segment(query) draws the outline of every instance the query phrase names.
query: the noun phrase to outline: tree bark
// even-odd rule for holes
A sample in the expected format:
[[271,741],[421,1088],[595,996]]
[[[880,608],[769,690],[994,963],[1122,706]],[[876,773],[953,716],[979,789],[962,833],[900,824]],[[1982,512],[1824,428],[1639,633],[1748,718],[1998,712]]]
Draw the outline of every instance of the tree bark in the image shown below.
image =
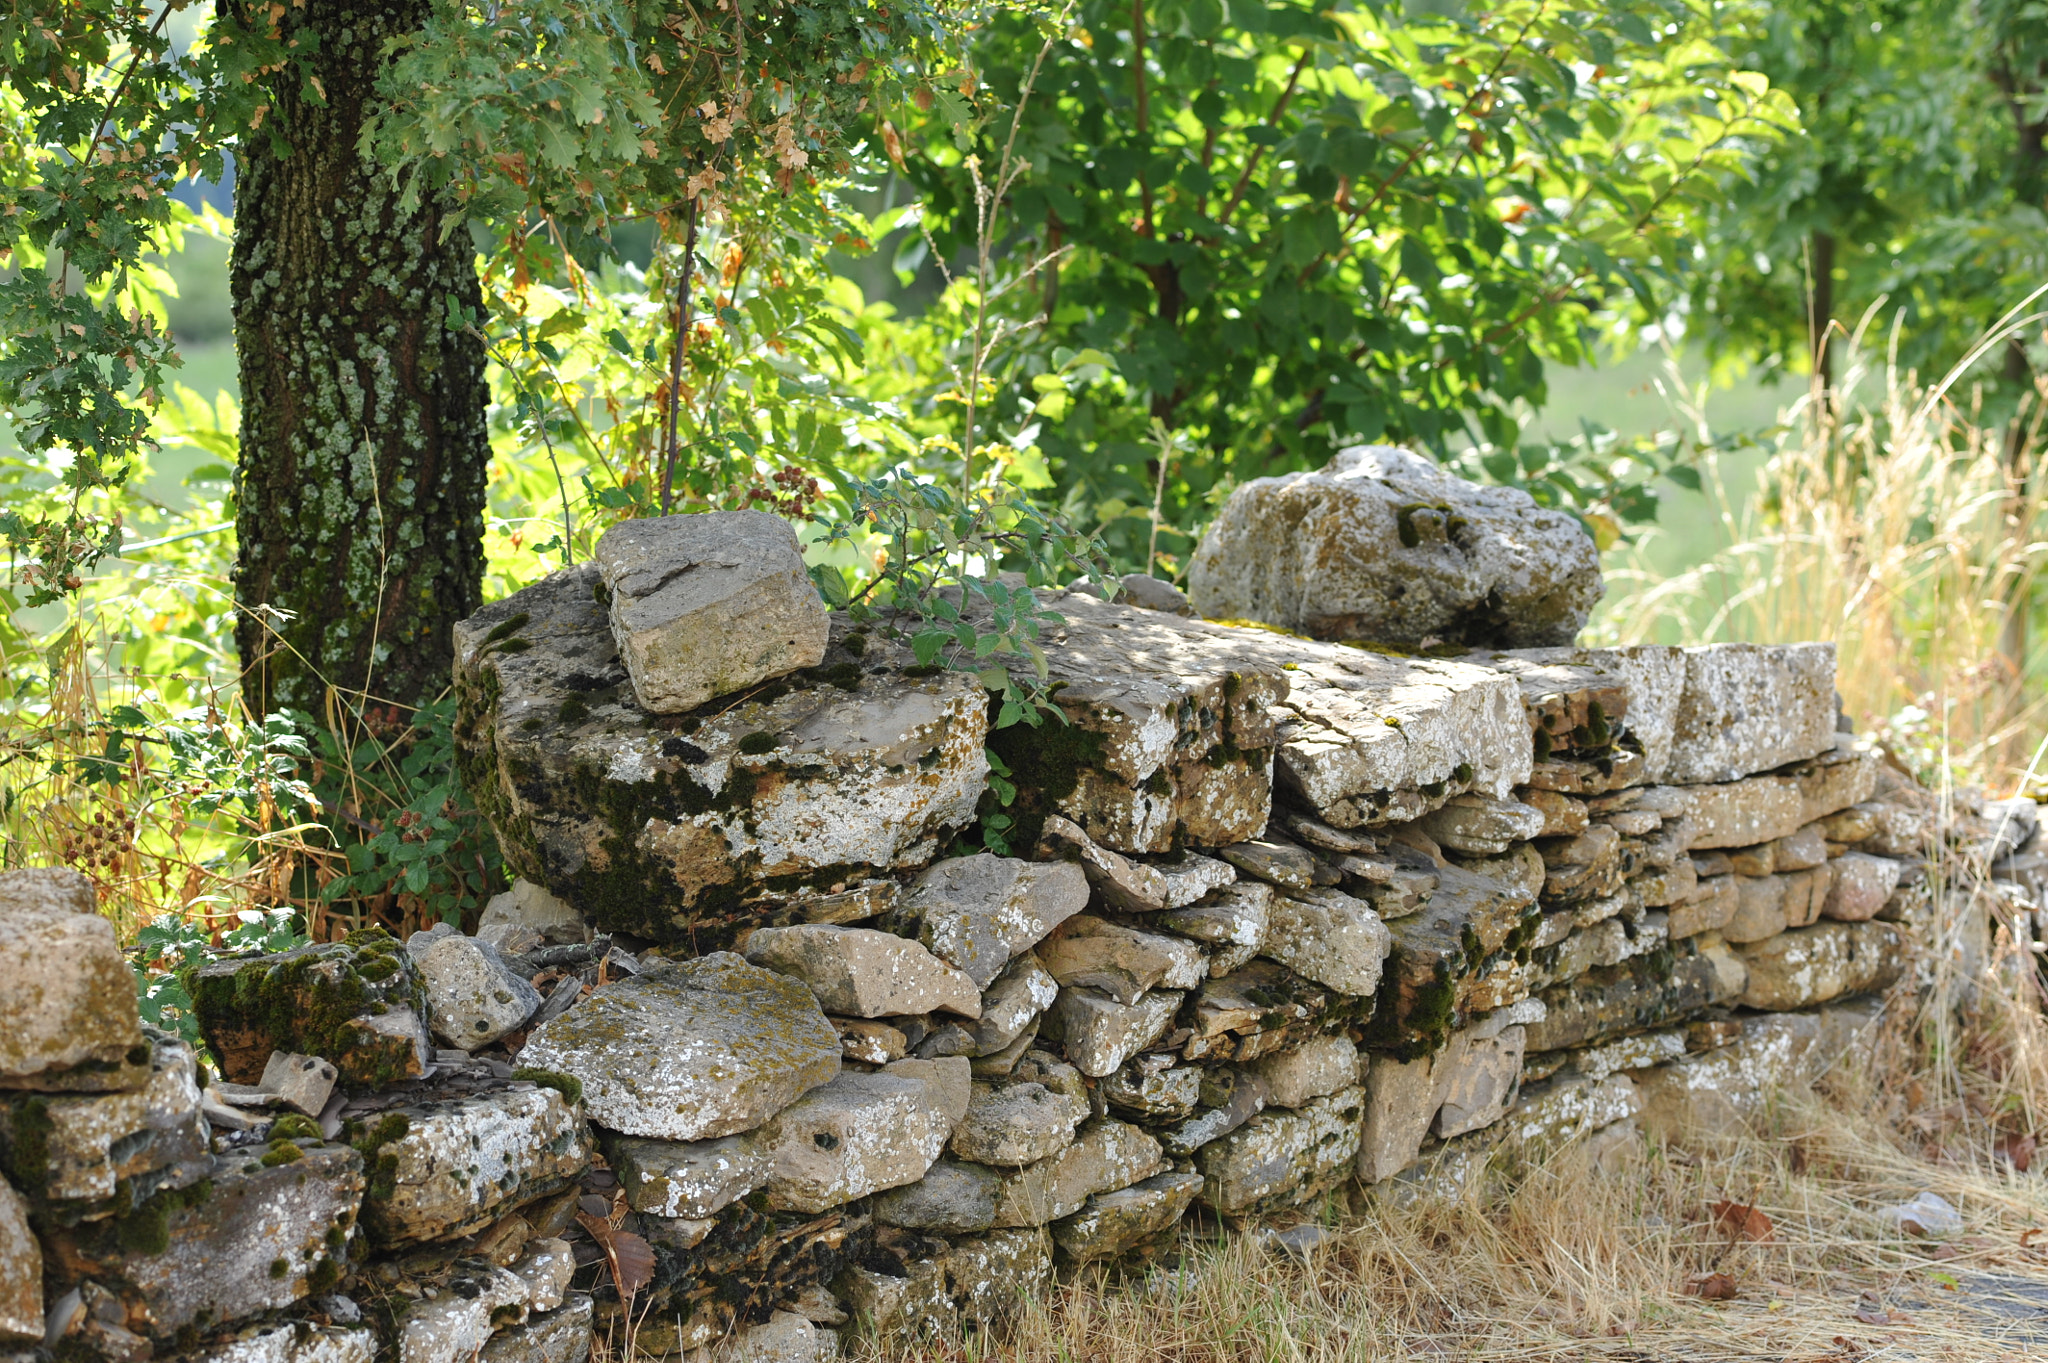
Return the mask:
[[1820,390],[1825,395],[1833,388],[1831,345],[1836,239],[1831,233],[1816,230],[1811,237],[1812,281],[1811,315],[1809,321],[1812,364]]
[[238,156],[231,283],[242,399],[235,588],[245,698],[257,716],[287,707],[321,715],[327,688],[410,704],[430,699],[447,684],[452,658],[451,626],[480,605],[488,453],[484,343],[449,321],[451,303],[480,313],[481,299],[470,235],[459,229],[443,242],[440,205],[402,213],[396,192],[356,150],[388,40],[420,30],[430,11],[428,0],[307,0],[284,13],[286,28],[317,36],[316,70],[327,103],[313,103],[295,71],[273,77],[275,107],[262,130],[245,138]]

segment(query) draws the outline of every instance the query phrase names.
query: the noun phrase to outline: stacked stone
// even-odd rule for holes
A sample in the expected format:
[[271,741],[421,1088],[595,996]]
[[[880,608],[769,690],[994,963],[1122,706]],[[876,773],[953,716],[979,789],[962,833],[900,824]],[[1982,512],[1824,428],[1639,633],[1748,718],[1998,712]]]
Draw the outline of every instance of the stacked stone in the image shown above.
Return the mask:
[[[1163,583],[1046,596],[1065,621],[1043,638],[1056,717],[994,731],[978,677],[923,666],[886,631],[823,610],[783,523],[751,512],[636,523],[606,538],[595,563],[554,574],[457,628],[460,763],[521,879],[470,937],[448,928],[209,963],[191,986],[218,1077],[199,1074],[188,1047],[140,1032],[118,952],[88,902],[0,923],[24,963],[92,937],[98,993],[24,992],[52,1021],[0,1035],[0,1089],[31,1089],[0,1136],[24,1211],[0,1210],[0,1321],[10,1347],[320,1363],[299,1350],[396,1351],[401,1363],[580,1358],[595,1329],[654,1357],[799,1359],[829,1355],[849,1319],[914,1333],[993,1317],[1067,1267],[1155,1251],[1191,1211],[1227,1222],[1305,1203],[1349,1179],[1396,1198],[1464,1188],[1573,1141],[1688,1140],[1738,1120],[1773,1080],[1830,1065],[1868,1029],[1929,893],[1919,864],[1937,830],[1925,795],[1836,729],[1829,647],[1565,648],[1598,587],[1582,535],[1514,494],[1468,488],[1397,452],[1364,451],[1319,474],[1252,483],[1227,505],[1193,578],[1204,621]],[[2032,806],[1967,826],[1987,860],[2025,872]],[[125,1114],[58,1119],[62,1102]]]

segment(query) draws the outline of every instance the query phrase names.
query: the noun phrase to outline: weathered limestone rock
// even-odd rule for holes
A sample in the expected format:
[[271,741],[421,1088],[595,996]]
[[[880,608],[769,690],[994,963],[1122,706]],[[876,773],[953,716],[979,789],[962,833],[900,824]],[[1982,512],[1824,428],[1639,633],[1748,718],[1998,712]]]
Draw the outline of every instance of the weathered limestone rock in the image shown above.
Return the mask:
[[1797,781],[1789,777],[1761,775],[1723,783],[1684,788],[1688,798],[1687,815],[1691,832],[1690,847],[1695,850],[1748,847],[1790,835],[1806,822],[1805,804]]
[[1251,839],[1222,848],[1219,853],[1230,863],[1250,875],[1279,888],[1305,891],[1313,889],[1318,883],[1316,858],[1303,848],[1281,840]]
[[1440,1105],[1440,1087],[1436,1066],[1441,1053],[1404,1061],[1388,1056],[1373,1056],[1365,1075],[1361,1139],[1356,1158],[1356,1173],[1363,1183],[1378,1183],[1401,1172],[1415,1161]]
[[501,1329],[487,1342],[478,1356],[480,1363],[587,1363],[593,1339],[591,1297],[577,1293],[558,1309],[530,1316],[523,1324]]
[[995,1223],[997,1197],[1004,1181],[1002,1173],[984,1166],[943,1159],[932,1165],[921,1180],[877,1195],[874,1214],[880,1223],[937,1234],[976,1234],[990,1229]]
[[122,1222],[94,1222],[51,1234],[51,1262],[61,1284],[90,1277],[122,1299],[128,1328],[162,1340],[193,1324],[226,1322],[291,1305],[319,1284],[337,1283],[344,1272],[363,1186],[361,1157],[347,1146],[280,1143],[268,1147],[242,1148],[219,1156],[209,1180],[187,1189],[162,1191]]
[[1740,909],[1740,894],[1737,877],[1729,874],[1698,879],[1692,896],[1670,906],[1668,924],[1670,939],[1675,940],[1723,930]]
[[1659,954],[1634,958],[1546,991],[1541,997],[1546,1007],[1545,1019],[1529,1025],[1526,1044],[1531,1052],[1583,1047],[1621,1033],[1665,1026],[1706,1008],[1735,1001],[1743,994],[1749,975],[1743,959],[1712,935],[1672,943],[1668,964]]
[[1833,862],[1833,878],[1822,912],[1826,917],[1840,921],[1859,922],[1873,918],[1897,887],[1904,868],[1899,860],[1858,852],[1847,852]]
[[908,1050],[908,1040],[904,1031],[880,1021],[865,1019],[832,1018],[832,1022],[839,1035],[843,1057],[868,1064],[884,1064],[904,1057]]
[[935,1085],[895,1073],[860,1074],[848,1072],[809,1092],[776,1116],[760,1136],[760,1146],[775,1162],[766,1188],[769,1205],[777,1209],[817,1213],[883,1189],[898,1187],[921,1179],[943,1150],[954,1126]]
[[979,989],[986,989],[1017,954],[1035,946],[1055,927],[1087,906],[1089,884],[1080,866],[1066,862],[1034,863],[982,853],[940,862],[924,873],[901,910],[903,928],[914,927],[918,938],[934,955],[965,973]]
[[1687,648],[1685,685],[1675,720],[1670,762],[1661,779],[1676,784],[1728,782],[1833,750],[1835,739],[1835,653],[1833,644],[1761,645],[1736,643]]
[[1905,968],[1904,941],[1896,927],[1878,922],[1828,922],[1790,931],[1743,949],[1742,957],[1747,969],[1747,983],[1739,998],[1744,1007],[1773,1011],[1803,1008],[1849,994],[1881,989],[1896,980]]
[[395,940],[374,927],[343,943],[316,944],[269,956],[223,958],[203,964],[193,977],[192,996],[199,1027],[230,1082],[257,1084],[272,1051],[321,1056],[334,1064],[344,1085],[375,1087],[422,1073],[429,1059],[425,1026],[426,996],[406,950]]
[[1440,1046],[1463,1012],[1505,1006],[1526,995],[1527,987],[1519,982],[1514,952],[1532,939],[1544,920],[1532,897],[1524,888],[1448,865],[1436,869],[1440,885],[1422,910],[1387,924],[1390,948],[1368,1038],[1373,1046],[1396,1050],[1408,1059]]
[[1038,1226],[1079,1212],[1091,1196],[1131,1186],[1166,1169],[1166,1161],[1159,1142],[1137,1126],[1107,1118],[1087,1122],[1071,1145],[1052,1157],[1003,1174],[995,1196],[992,1224],[1002,1227]]
[[1081,867],[1090,886],[1109,908],[1128,913],[1143,913],[1167,908],[1172,886],[1163,870],[1147,863],[1134,861],[1096,843],[1080,826],[1057,814],[1045,816],[1036,853],[1037,859],[1073,862]]
[[1687,1034],[1683,1028],[1644,1033],[1626,1037],[1570,1053],[1569,1067],[1573,1072],[1596,1080],[1605,1078],[1612,1074],[1642,1070],[1663,1064],[1685,1054],[1687,1049]]
[[1217,889],[1196,903],[1160,915],[1157,920],[1164,927],[1212,946],[1208,971],[1212,978],[1228,974],[1262,949],[1269,927],[1273,891],[1270,886],[1257,882],[1240,882]]
[[[1657,780],[1668,763],[1686,666],[1683,651],[1669,646],[1641,645],[1598,649],[1558,648],[1472,651],[1464,660],[1505,673],[1518,681],[1541,762],[1578,760],[1593,766],[1638,754],[1642,778]],[[1577,833],[1581,827],[1549,827],[1545,835]],[[1569,822],[1569,805],[1553,807]],[[1625,737],[1633,749],[1618,746]]]
[[539,932],[552,944],[568,944],[588,940],[589,927],[575,908],[537,883],[516,877],[511,888],[490,898],[479,920],[479,936],[493,928],[522,927]]
[[675,713],[823,661],[828,635],[828,613],[807,572],[793,528],[780,517],[757,511],[737,510],[630,520],[611,527],[598,541],[594,559],[610,599],[609,620],[640,706],[653,713]]
[[1418,827],[1445,848],[1470,855],[1492,856],[1506,852],[1511,845],[1540,835],[1546,820],[1541,810],[1518,801],[1497,799],[1483,795],[1467,794],[1458,796],[1418,820]]
[[1084,1263],[1119,1257],[1161,1237],[1177,1224],[1205,1184],[1202,1174],[1167,1172],[1121,1190],[1093,1196],[1081,1212],[1053,1223],[1050,1230],[1058,1250],[1069,1262]]
[[677,1142],[608,1135],[602,1140],[606,1158],[632,1210],[649,1215],[697,1220],[709,1218],[766,1183],[774,1168],[774,1156],[751,1135],[737,1135],[696,1142]]
[[126,1193],[119,1210],[128,1210],[160,1189],[187,1187],[207,1176],[212,1165],[209,1128],[202,1114],[194,1053],[189,1045],[156,1032],[146,1044],[151,1055],[147,1084],[132,1092],[41,1096],[14,1093],[0,1099],[0,1167],[19,1190],[36,1198],[60,1202],[96,1202]]
[[1078,915],[1060,924],[1037,948],[1037,956],[1046,971],[1062,986],[1082,986],[1098,990],[1126,1005],[1134,1004],[1152,988],[1187,989],[1200,984],[1207,974],[1207,959],[1195,943],[1178,937],[1130,928],[1090,915]]
[[1741,1018],[1734,1043],[1675,1059],[1670,1063],[1634,1074],[1641,1101],[1641,1122],[1645,1133],[1663,1144],[1685,1146],[1739,1133],[1762,1106],[1773,1088],[1795,1080],[1812,1080],[1862,1045],[1873,1035],[1882,1011],[1872,999],[1827,1006],[1812,1012],[1781,1013]]
[[1363,1087],[1354,1086],[1312,1101],[1299,1111],[1269,1110],[1258,1114],[1233,1133],[1196,1151],[1195,1162],[1205,1179],[1202,1200],[1218,1212],[1233,1215],[1310,1196],[1350,1167],[1358,1151],[1365,1096]]
[[1368,905],[1332,888],[1275,895],[1270,908],[1269,928],[1261,951],[1301,975],[1346,994],[1370,997],[1378,988],[1391,941],[1388,928]]
[[1019,823],[1025,837],[1035,837],[1029,816],[1038,811],[1064,814],[1102,846],[1123,852],[1167,853],[1182,845],[1219,847],[1257,834],[1269,812],[1273,738],[1269,707],[1288,692],[1288,674],[1237,631],[1161,613],[1104,602],[1090,594],[1070,591],[1040,597],[1066,623],[1047,628],[1040,641],[1067,727],[1015,727],[991,733],[989,740],[1026,790],[1039,792]]
[[1237,879],[1236,869],[1227,862],[1189,852],[1177,862],[1163,864],[1156,867],[1166,884],[1164,908],[1177,909],[1197,903],[1212,892],[1233,884]]
[[541,996],[526,979],[513,971],[493,946],[478,939],[452,932],[418,944],[408,941],[408,952],[426,988],[428,1023],[435,1034],[452,1047],[471,1049],[487,1046],[524,1024],[542,1004]]
[[266,1062],[258,1087],[276,1094],[284,1105],[308,1117],[318,1117],[326,1106],[339,1079],[338,1071],[331,1063],[319,1057],[273,1052]]
[[1001,1315],[1023,1302],[1037,1300],[1049,1283],[1052,1264],[1052,1247],[1049,1235],[1041,1228],[998,1229],[983,1236],[956,1241],[943,1261],[948,1289],[962,1318],[987,1321]]
[[1186,1158],[1199,1149],[1238,1129],[1265,1108],[1265,1089],[1262,1081],[1250,1073],[1226,1067],[1204,1071],[1204,1081],[1199,1092],[1203,1106],[1188,1119],[1161,1132],[1159,1137],[1162,1148],[1177,1158]]
[[1024,1082],[997,1088],[977,1082],[966,1116],[952,1136],[952,1150],[960,1158],[984,1165],[1020,1167],[1051,1157],[1072,1144],[1076,1113],[1067,1101],[1038,1082]]
[[44,1334],[43,1267],[41,1248],[29,1225],[27,1204],[5,1180],[0,1180],[0,1347],[12,1349],[41,1342]]
[[797,978],[807,985],[827,1012],[865,1018],[922,1014],[944,1010],[972,1019],[981,1016],[980,987],[964,973],[938,959],[921,944],[879,930],[819,924],[755,929],[742,948],[749,962]]
[[500,1322],[522,1320],[526,1314],[527,1286],[522,1279],[505,1268],[484,1265],[452,1281],[448,1290],[407,1310],[399,1329],[397,1355],[399,1363],[459,1363],[477,1356]]
[[1253,480],[1235,490],[1198,549],[1189,571],[1190,595],[1197,611],[1208,618],[1258,620],[1321,638],[1416,644],[1434,637],[1480,646],[1569,645],[1602,591],[1597,551],[1578,523],[1564,513],[1540,508],[1520,490],[1473,485],[1451,475],[1423,456],[1386,445],[1343,449],[1320,471]]
[[103,1091],[131,1088],[146,1080],[149,1054],[140,1029],[133,978],[117,943],[112,922],[97,915],[92,881],[68,869],[34,869],[0,872],[0,1018],[0,1089]]
[[624,1134],[680,1141],[709,1139],[752,1129],[839,1071],[839,1039],[806,986],[722,952],[677,965],[664,964],[604,987],[533,1033],[519,1057],[524,1065],[571,1075],[582,1084],[584,1101],[592,1120]]
[[821,1330],[803,1316],[787,1311],[776,1311],[761,1325],[747,1327],[721,1341],[710,1350],[710,1363],[819,1363],[837,1356],[837,1341],[829,1332]]
[[184,1363],[374,1363],[378,1344],[374,1332],[365,1327],[325,1326],[297,1323],[251,1327],[224,1341],[218,1341],[184,1357]]
[[1154,1055],[1139,1056],[1102,1080],[1101,1091],[1109,1106],[1155,1118],[1181,1118],[1191,1113],[1199,1101],[1203,1070],[1193,1066],[1172,1066],[1172,1056]]
[[1526,1036],[1524,1027],[1507,1027],[1490,1036],[1460,1035],[1465,1044],[1453,1046],[1441,1060],[1434,1075],[1441,1100],[1433,1125],[1438,1138],[1448,1139],[1493,1125],[1505,1114],[1512,1102],[1520,1081]]
[[365,1228],[379,1244],[397,1244],[451,1238],[483,1228],[518,1206],[569,1185],[590,1167],[592,1140],[580,1114],[555,1088],[523,1087],[500,1092],[396,1109],[400,1122],[384,1115],[372,1128],[375,1152],[370,1158],[370,1182],[362,1217]]
[[[1121,604],[1183,616],[1191,616],[1194,612],[1186,594],[1169,582],[1146,574],[1133,572],[1122,575],[1117,581],[1113,599]],[[1081,589],[1080,584],[1074,584],[1076,590]]]
[[1107,995],[1082,987],[1064,987],[1045,1019],[1043,1034],[1064,1044],[1068,1058],[1084,1075],[1095,1078],[1107,1075],[1164,1035],[1184,997],[1183,991],[1152,991],[1128,1006]]
[[1589,813],[1584,799],[1554,791],[1525,787],[1517,792],[1518,799],[1543,813],[1545,821],[1538,837],[1570,837],[1585,832],[1589,826]]
[[977,677],[949,670],[926,675],[908,651],[835,617],[826,665],[767,685],[712,713],[669,719],[635,704],[605,616],[596,566],[585,564],[549,576],[456,626],[457,745],[465,786],[497,831],[511,869],[565,899],[596,927],[691,943],[699,950],[725,945],[745,926],[806,920],[809,901],[851,892],[880,870],[924,864],[941,834],[970,822],[985,782],[986,695]]
[[1312,1100],[1360,1083],[1361,1055],[1351,1042],[1342,1036],[1315,1037],[1294,1048],[1257,1058],[1247,1067],[1264,1083],[1268,1105],[1281,1108],[1301,1108]]
[[971,1063],[964,1057],[935,1057],[898,1060],[885,1067],[884,1073],[917,1080],[930,1086],[934,1100],[945,1115],[951,1129],[956,1129],[965,1119],[972,1102],[973,1082]]
[[1787,880],[1783,876],[1765,875],[1736,875],[1736,911],[1722,931],[1723,938],[1734,945],[1761,941],[1783,932],[1787,926]]
[[1617,1074],[1600,1081],[1572,1073],[1524,1087],[1514,1109],[1492,1130],[1503,1145],[1513,1148],[1526,1163],[1539,1163],[1572,1141],[1580,1140],[1633,1116],[1640,1100],[1632,1076]]

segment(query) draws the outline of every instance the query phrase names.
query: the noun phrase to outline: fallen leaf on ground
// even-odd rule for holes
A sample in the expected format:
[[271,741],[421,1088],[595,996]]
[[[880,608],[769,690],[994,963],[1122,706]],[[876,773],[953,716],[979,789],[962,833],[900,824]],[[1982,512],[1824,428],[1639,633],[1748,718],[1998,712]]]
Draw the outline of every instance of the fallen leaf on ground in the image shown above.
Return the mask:
[[2000,1137],[1994,1146],[1994,1155],[2008,1163],[2018,1173],[2027,1173],[2037,1147],[2036,1137],[2032,1134],[2020,1135],[2008,1134]]
[[2048,1234],[2048,1230],[2041,1228],[2029,1228],[2021,1233],[2019,1240],[2019,1246],[2023,1249],[2031,1248],[2035,1238]]
[[1910,1324],[1911,1318],[1905,1313],[1885,1306],[1880,1295],[1875,1290],[1864,1290],[1854,1311],[1855,1318],[1863,1323],[1872,1325]]
[[579,1213],[576,1219],[605,1253],[614,1278],[614,1284],[621,1296],[629,1299],[653,1280],[656,1265],[655,1257],[648,1242],[637,1234],[617,1229],[607,1218]]
[[1766,1242],[1772,1239],[1774,1227],[1769,1217],[1753,1206],[1724,1200],[1712,1204],[1710,1209],[1718,1226],[1732,1236],[1758,1243]]
[[1694,1281],[1688,1287],[1688,1293],[1705,1300],[1725,1301],[1738,1299],[1739,1293],[1732,1278],[1728,1274],[1716,1272]]

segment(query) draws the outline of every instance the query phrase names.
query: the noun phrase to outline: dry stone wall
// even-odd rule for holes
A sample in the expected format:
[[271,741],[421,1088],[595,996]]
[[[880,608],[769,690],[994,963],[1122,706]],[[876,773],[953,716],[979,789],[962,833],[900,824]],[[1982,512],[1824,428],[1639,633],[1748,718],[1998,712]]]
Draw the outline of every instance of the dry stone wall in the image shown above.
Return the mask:
[[[1348,1181],[1369,1199],[1437,1196],[1504,1179],[1566,1147],[1706,1139],[1738,1124],[1773,1082],[1833,1066],[1869,1033],[1931,897],[1922,862],[1939,837],[1968,837],[2015,882],[2041,876],[2032,805],[1980,807],[1939,828],[1929,797],[1838,727],[1829,646],[1592,649],[1388,648],[1195,618],[1164,584],[1048,598],[1067,621],[1045,641],[1061,721],[994,732],[975,676],[918,666],[886,633],[788,601],[790,545],[750,523],[727,534],[695,517],[636,524],[630,541],[487,608],[457,629],[462,773],[521,877],[468,936],[450,927],[211,962],[189,984],[211,1059],[139,1024],[124,959],[84,880],[68,871],[0,875],[0,1357],[227,1363],[582,1363],[594,1336],[689,1360],[825,1358],[852,1320],[910,1333],[991,1319],[1071,1266],[1156,1252],[1190,1215],[1226,1224],[1303,1205]],[[1403,550],[1542,571],[1546,539],[1506,552],[1530,508],[1438,478],[1422,511],[1380,488]],[[992,751],[1015,778],[1007,851],[975,850]],[[1251,544],[1307,498],[1254,484],[1223,520]],[[751,681],[679,713],[640,704],[739,672]],[[1577,610],[1586,565],[1568,545],[1546,596]],[[1489,620],[1452,600],[1457,563],[1435,567],[1436,611]],[[687,677],[635,677],[619,645],[669,661]],[[775,615],[735,633],[731,605],[768,595]],[[733,633],[745,658],[710,656]]]

